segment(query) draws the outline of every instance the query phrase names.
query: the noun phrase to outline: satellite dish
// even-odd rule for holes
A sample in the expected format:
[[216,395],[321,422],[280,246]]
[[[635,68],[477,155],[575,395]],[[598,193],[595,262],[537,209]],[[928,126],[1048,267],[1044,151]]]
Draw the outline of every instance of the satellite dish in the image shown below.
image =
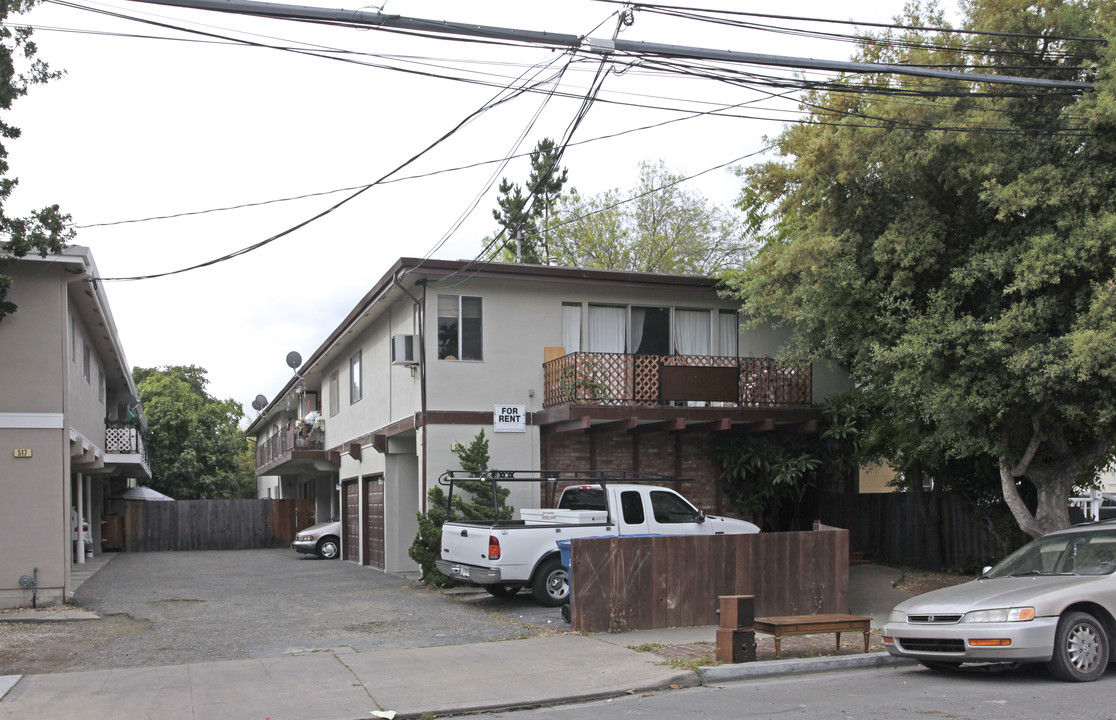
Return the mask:
[[252,402],[252,407],[258,412],[262,411],[266,407],[267,403],[266,397],[259,393]]
[[299,367],[302,363],[301,355],[296,351],[290,351],[286,357],[286,362],[290,368],[295,369]]

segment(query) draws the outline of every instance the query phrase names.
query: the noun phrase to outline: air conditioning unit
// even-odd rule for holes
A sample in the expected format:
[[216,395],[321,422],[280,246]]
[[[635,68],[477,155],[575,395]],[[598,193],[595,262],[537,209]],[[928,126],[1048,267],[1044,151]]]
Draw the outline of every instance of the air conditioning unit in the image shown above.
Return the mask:
[[419,344],[417,336],[412,334],[398,334],[392,336],[391,349],[391,361],[393,365],[419,365]]

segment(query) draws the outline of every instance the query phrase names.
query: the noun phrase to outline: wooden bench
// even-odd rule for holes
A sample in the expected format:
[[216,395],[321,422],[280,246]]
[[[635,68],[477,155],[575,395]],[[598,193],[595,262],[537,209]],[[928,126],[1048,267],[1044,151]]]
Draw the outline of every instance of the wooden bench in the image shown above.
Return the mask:
[[863,652],[868,653],[871,617],[837,614],[824,614],[822,615],[803,615],[755,618],[754,627],[755,631],[771,635],[775,637],[775,658],[779,659],[781,648],[781,638],[785,636],[793,636],[830,633],[836,633],[836,649],[840,650],[841,632],[863,632]]

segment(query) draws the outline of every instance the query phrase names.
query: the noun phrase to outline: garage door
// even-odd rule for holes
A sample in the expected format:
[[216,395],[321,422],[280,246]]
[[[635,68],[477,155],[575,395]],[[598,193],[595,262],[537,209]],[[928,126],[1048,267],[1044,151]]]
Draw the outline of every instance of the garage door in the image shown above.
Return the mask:
[[343,526],[342,551],[343,560],[354,562],[360,562],[358,538],[360,537],[359,528],[360,523],[359,490],[360,485],[355,479],[342,483],[342,522]]
[[384,486],[381,475],[365,479],[365,524],[364,541],[365,547],[364,564],[383,570],[385,566],[385,549],[384,536],[385,532],[384,513]]

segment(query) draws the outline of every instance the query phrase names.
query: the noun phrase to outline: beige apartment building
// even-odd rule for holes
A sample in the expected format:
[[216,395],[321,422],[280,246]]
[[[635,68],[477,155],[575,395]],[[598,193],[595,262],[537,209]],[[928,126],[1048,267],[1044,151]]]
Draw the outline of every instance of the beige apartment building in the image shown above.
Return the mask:
[[[709,512],[732,512],[721,491],[711,447],[725,433],[768,432],[778,427],[816,433],[819,414],[814,403],[848,385],[845,374],[820,364],[785,366],[773,359],[784,339],[770,329],[741,330],[734,302],[718,296],[715,279],[547,266],[402,258],[381,278],[308,359],[296,358],[290,381],[267,403],[247,432],[257,438],[257,473],[261,497],[314,498],[318,520],[341,517],[343,559],[400,574],[418,570],[406,553],[416,533],[415,514],[425,509],[427,493],[444,471],[458,466],[453,444],[467,444],[483,429],[490,443],[491,467],[502,469],[620,470],[691,478],[680,490]],[[536,487],[513,486],[509,502],[518,509],[546,502]]]
[[[111,495],[150,476],[142,408],[90,249],[74,245],[59,255],[26,257],[7,264],[3,271],[14,278],[9,297],[19,308],[0,322],[0,490],[4,498],[0,508],[0,607],[61,604],[71,592],[71,568],[85,561],[87,550],[95,555],[112,546],[122,525],[113,521],[122,504]],[[88,534],[77,527],[84,519]]]

